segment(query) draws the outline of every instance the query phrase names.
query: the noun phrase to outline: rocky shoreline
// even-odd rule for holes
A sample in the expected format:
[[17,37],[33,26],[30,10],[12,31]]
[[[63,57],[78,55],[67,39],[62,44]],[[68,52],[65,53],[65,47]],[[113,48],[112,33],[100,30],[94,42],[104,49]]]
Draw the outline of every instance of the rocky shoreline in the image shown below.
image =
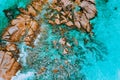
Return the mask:
[[41,12],[39,11],[41,10],[43,5],[45,4],[42,4],[47,2],[45,1],[43,2],[42,0],[38,1],[39,0],[35,0],[31,3],[33,4],[28,5],[27,10],[25,10],[21,8],[20,10],[21,14],[19,15],[14,19],[10,22],[10,24],[5,30],[2,36],[2,39],[6,41],[6,43],[7,43],[5,47],[1,46],[5,44],[1,44],[0,53],[0,58],[1,56],[0,63],[0,79],[7,80],[11,80],[12,77],[15,76],[16,72],[21,68],[21,65],[17,62],[18,56],[16,59],[16,55],[17,57],[19,53],[19,49],[18,51],[16,43],[21,41],[22,38],[26,44],[27,45],[32,47],[34,46],[33,43],[36,37],[40,30],[40,29],[39,25],[40,26],[37,22],[37,21],[32,18],[36,16],[37,16],[37,12]]
[[[21,8],[19,9],[21,13],[21,14],[11,21],[9,25],[5,30],[2,36],[2,40],[4,40],[6,41],[6,45],[5,43],[3,48],[3,46],[0,47],[0,78],[4,80],[10,80],[14,75],[15,77],[16,72],[22,68],[19,62],[17,62],[19,51],[19,50],[16,43],[20,42],[24,42],[27,46],[34,47],[34,42],[37,36],[40,32],[41,30],[41,26],[40,22],[35,19],[41,12],[42,8],[45,4],[48,4],[48,1],[46,0],[35,0],[30,4],[29,4],[26,10]],[[47,20],[49,24],[54,25],[59,25],[64,24],[69,27],[72,28],[76,28],[79,30],[92,34],[92,27],[90,23],[90,19],[94,18],[96,14],[96,11],[95,4],[94,0],[74,0],[76,1],[68,0],[53,0],[52,4],[49,4],[49,10],[50,8],[51,12],[46,14]],[[64,38],[63,37],[60,41],[60,42],[62,45],[66,45],[70,47],[70,44],[65,42]],[[64,50],[64,54],[66,54],[68,53],[68,49],[66,47]],[[58,71],[56,70],[52,71],[55,73]],[[45,71],[43,70],[42,70],[43,72]]]

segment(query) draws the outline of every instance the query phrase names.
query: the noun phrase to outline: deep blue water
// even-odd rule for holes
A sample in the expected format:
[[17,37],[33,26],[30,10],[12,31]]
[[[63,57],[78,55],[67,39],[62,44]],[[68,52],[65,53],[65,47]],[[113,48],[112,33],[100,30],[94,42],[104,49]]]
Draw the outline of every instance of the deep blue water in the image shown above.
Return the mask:
[[[104,60],[102,61],[93,61],[92,65],[84,66],[82,70],[82,71],[86,76],[87,80],[120,80],[120,0],[96,0],[96,5],[98,14],[97,15],[91,22],[94,28],[93,30],[95,34],[95,39],[99,41],[104,44],[104,45],[107,49],[106,50],[108,54],[104,56]],[[25,7],[25,3],[26,5],[28,2],[24,0],[12,0],[14,1],[8,0],[0,0],[0,31],[2,31],[4,27],[5,28],[8,23],[8,19],[4,16],[3,9],[6,9],[12,6],[13,5],[17,4],[19,6]],[[33,75],[34,73],[34,71],[32,70],[28,72],[27,73],[18,75],[14,80],[17,80],[23,77],[23,79],[21,80],[33,80],[35,76]],[[91,62],[92,62],[92,59],[88,60]],[[77,35],[77,31],[75,34]],[[47,39],[50,40],[52,39]],[[88,54],[87,56],[89,56]]]

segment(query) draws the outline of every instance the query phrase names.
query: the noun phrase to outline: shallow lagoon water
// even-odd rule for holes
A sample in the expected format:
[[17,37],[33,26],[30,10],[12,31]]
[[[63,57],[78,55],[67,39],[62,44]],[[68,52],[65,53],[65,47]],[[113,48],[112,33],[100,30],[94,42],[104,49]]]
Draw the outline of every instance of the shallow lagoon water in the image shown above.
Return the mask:
[[[120,1],[116,0],[96,0],[96,4],[98,12],[98,13],[97,17],[93,20],[94,26],[94,31],[96,35],[96,38],[101,41],[105,44],[107,48],[108,54],[105,61],[93,63],[95,64],[91,67],[92,66],[86,67],[84,71],[86,72],[88,80],[120,80],[120,57],[119,59],[120,55],[120,36],[119,38],[120,34],[120,23],[119,25],[120,17],[120,10],[119,5]],[[104,2],[107,1],[109,2]]]
[[[96,0],[96,3],[98,14],[95,19],[91,21],[92,24],[94,28],[93,30],[95,34],[95,39],[103,43],[104,45],[107,49],[108,54],[104,56],[104,60],[100,61],[97,61],[93,59],[89,58],[88,58],[91,63],[92,61],[92,65],[87,65],[83,66],[82,72],[85,74],[87,80],[120,80],[120,48],[120,36],[120,26],[119,22],[120,16],[120,9],[119,7],[120,1],[116,0]],[[29,72],[27,71],[21,73],[17,73],[20,74],[13,78],[13,80],[18,80],[23,77],[23,79],[21,80],[35,80],[35,74],[34,76],[35,71],[33,70],[29,70]],[[4,7],[5,7],[4,5],[5,3],[0,1],[0,4],[3,4],[3,8],[1,8],[1,12]],[[50,38],[49,40],[54,39],[55,36],[51,37]],[[13,1],[15,2],[8,1],[14,4],[17,0]],[[73,30],[73,33],[76,34],[77,34],[77,32]],[[24,1],[22,2],[25,4],[27,4]],[[0,23],[3,26],[1,27],[5,27],[4,25]],[[5,24],[7,25],[6,23],[7,19],[5,18],[6,19]],[[81,45],[82,41],[82,39],[80,43]],[[86,35],[82,35],[83,37]],[[2,18],[1,19],[3,22]],[[80,36],[75,36],[78,37]],[[88,56],[90,55],[85,55]],[[3,13],[2,14],[3,16]],[[58,38],[59,40],[59,37]],[[25,76],[26,75],[28,76]]]

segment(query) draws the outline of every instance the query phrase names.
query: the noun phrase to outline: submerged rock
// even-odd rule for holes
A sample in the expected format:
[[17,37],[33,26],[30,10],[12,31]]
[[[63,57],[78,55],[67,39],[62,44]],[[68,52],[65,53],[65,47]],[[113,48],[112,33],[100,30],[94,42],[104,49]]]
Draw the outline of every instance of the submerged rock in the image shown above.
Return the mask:
[[4,12],[6,17],[10,20],[14,19],[18,14],[19,16],[19,12],[20,14],[18,7],[17,9],[17,5],[14,5],[14,6],[4,10],[2,11]]

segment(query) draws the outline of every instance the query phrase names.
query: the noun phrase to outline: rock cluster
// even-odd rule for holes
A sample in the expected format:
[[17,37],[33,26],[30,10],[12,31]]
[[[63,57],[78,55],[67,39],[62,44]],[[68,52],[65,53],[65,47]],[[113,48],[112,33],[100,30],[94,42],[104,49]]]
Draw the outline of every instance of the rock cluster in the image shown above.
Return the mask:
[[14,44],[9,44],[5,47],[3,48],[5,49],[0,49],[0,80],[10,80],[12,76],[14,76],[16,73],[21,67],[21,66],[17,61],[17,59],[15,55],[14,54],[18,52],[17,46]]
[[21,68],[21,66],[19,62],[17,62],[19,50],[17,48],[16,42],[18,42],[22,41],[26,43],[26,45],[34,47],[33,43],[37,35],[40,31],[40,24],[38,24],[38,22],[34,19],[37,15],[37,13],[41,11],[42,7],[47,1],[48,0],[35,0],[31,2],[33,3],[29,5],[28,4],[27,10],[21,8],[19,9],[21,13],[21,14],[16,17],[15,19],[11,20],[10,24],[9,25],[5,30],[2,36],[2,39],[5,40],[6,40],[6,44],[5,47],[0,46],[0,80],[10,80],[14,75],[15,77],[16,72]]
[[[53,2],[50,6],[50,8],[51,8],[55,11],[57,12],[54,14],[53,13],[49,14],[48,20],[49,18],[48,22],[53,25],[57,25],[64,24],[70,27],[75,27],[79,29],[83,30],[87,32],[91,32],[90,18],[91,20],[96,14],[96,10],[94,0],[77,0],[73,1],[67,0],[53,0]],[[80,9],[76,11],[75,9],[76,7],[80,8]]]
[[28,5],[27,10],[21,8],[19,9],[21,13],[21,14],[16,17],[16,19],[14,19],[11,21],[9,26],[8,26],[3,34],[2,38],[7,41],[12,42],[18,42],[24,40],[25,43],[29,46],[33,46],[33,42],[37,35],[40,30],[40,26],[37,22],[33,17],[37,16],[37,12],[38,12],[42,9],[42,5],[46,4],[45,3],[45,1],[41,0],[36,0],[31,3],[33,4]]
[[66,38],[60,38],[59,43],[63,46],[64,50],[63,49],[63,54],[68,54],[69,52],[69,50],[71,47],[70,43],[67,42]]
[[[22,41],[26,43],[26,45],[34,47],[33,43],[37,36],[37,35],[40,31],[40,25],[35,18],[41,11],[44,4],[47,3],[47,0],[35,0],[29,5],[28,5],[27,9],[23,9],[21,8],[19,9],[21,13],[21,14],[11,21],[9,25],[5,30],[2,36],[2,39],[7,41],[8,44],[3,48],[4,47],[0,47],[0,80],[10,80],[12,76],[14,76],[16,73],[21,67],[19,63],[17,61],[18,56],[16,56],[19,52],[19,50],[17,48],[16,42],[18,42]],[[49,9],[53,11],[47,16],[49,24],[56,25],[64,24],[72,28],[77,28],[81,30],[83,30],[90,33],[91,31],[90,19],[91,19],[96,15],[96,11],[95,4],[94,0],[53,0],[53,4],[49,4]],[[62,37],[64,38],[60,38],[59,42],[64,49],[63,50],[63,54],[68,54],[70,49],[71,49],[71,45],[67,42],[66,38]],[[39,73],[46,71],[46,67],[45,69],[44,67],[40,69]],[[56,73],[60,70],[56,69],[53,69],[53,73]],[[54,46],[56,44],[55,40],[54,42]]]

